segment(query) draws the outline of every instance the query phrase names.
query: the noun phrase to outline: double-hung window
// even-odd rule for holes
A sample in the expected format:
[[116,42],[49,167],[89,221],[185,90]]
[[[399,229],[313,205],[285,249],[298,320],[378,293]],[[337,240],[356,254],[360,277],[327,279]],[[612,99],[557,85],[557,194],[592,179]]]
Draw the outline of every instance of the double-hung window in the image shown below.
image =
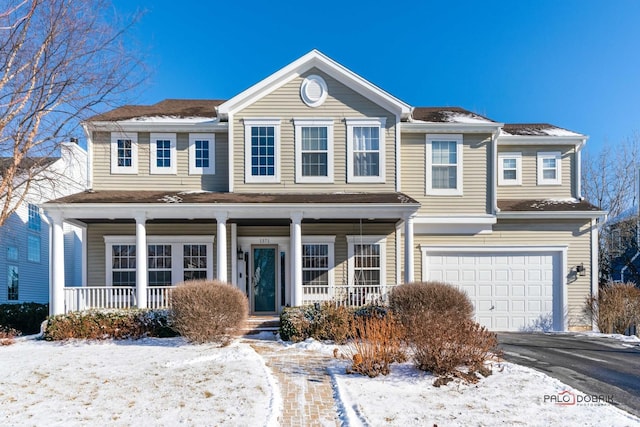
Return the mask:
[[462,195],[463,189],[463,165],[462,161],[463,153],[463,140],[462,135],[427,135],[426,140],[426,195]]
[[245,182],[252,183],[280,183],[280,119],[244,119],[245,133]]
[[302,248],[302,275],[303,303],[312,302],[329,298],[330,294],[329,288],[334,284],[333,274],[334,264],[334,248],[335,236],[310,236],[308,237],[303,237]]
[[522,181],[521,175],[522,173],[522,155],[518,152],[502,152],[498,154],[498,185],[506,186],[509,185],[521,185]]
[[38,206],[34,204],[28,204],[28,229],[37,232],[41,231],[41,218],[40,211]]
[[215,174],[215,134],[201,134],[189,134],[189,174],[194,175]]
[[385,182],[385,141],[384,141],[386,118],[358,118],[356,119],[346,118],[347,132],[347,178],[348,182],[366,182],[381,183]]
[[383,236],[355,236],[347,236],[348,248],[348,259],[349,285],[353,287],[362,300],[358,303],[365,303],[369,302],[367,295],[373,293],[372,298],[379,292],[379,286],[386,284],[386,238]]
[[329,183],[333,182],[334,173],[333,170],[333,120],[317,119],[294,119],[295,129],[296,161],[296,182],[305,183]]
[[19,299],[19,281],[18,266],[12,265],[7,266],[7,300],[11,301],[15,301]]
[[537,155],[537,185],[559,185],[562,183],[561,176],[561,152],[539,152]]
[[137,133],[129,133],[113,132],[111,135],[111,174],[138,174],[138,150]]
[[150,133],[150,174],[177,174],[176,155],[176,133]]
[[[149,286],[170,286],[188,280],[213,278],[213,244],[214,236],[157,236],[147,236],[147,277]],[[107,261],[106,283],[110,286],[136,286],[136,268],[137,264],[135,236],[104,236],[106,248],[105,253]]]
[[41,260],[41,240],[39,235],[27,235],[27,260],[33,262],[39,263]]

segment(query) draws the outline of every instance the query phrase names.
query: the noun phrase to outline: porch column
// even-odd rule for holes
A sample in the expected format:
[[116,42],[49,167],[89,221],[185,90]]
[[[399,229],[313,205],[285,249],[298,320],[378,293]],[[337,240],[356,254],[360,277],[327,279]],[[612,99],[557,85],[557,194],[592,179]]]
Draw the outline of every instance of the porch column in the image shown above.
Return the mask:
[[405,228],[404,232],[405,242],[405,273],[404,282],[409,283],[414,281],[414,226],[413,228],[414,220],[414,216],[410,216],[405,219]]
[[64,259],[64,243],[63,220],[62,213],[57,213],[50,214],[52,230],[51,237],[51,270],[50,293],[50,315],[64,314],[65,308],[65,301],[64,290],[65,282]]
[[225,212],[216,213],[217,229],[216,237],[217,241],[217,279],[222,282],[227,282],[227,237],[226,222],[229,215]]
[[292,274],[292,306],[301,306],[303,300],[302,277],[302,250],[301,227],[301,222],[303,215],[301,212],[291,213],[291,230]]
[[146,213],[140,213],[135,216],[136,224],[136,284],[137,304],[138,308],[147,308],[147,287],[148,283],[147,264],[147,250],[146,227]]

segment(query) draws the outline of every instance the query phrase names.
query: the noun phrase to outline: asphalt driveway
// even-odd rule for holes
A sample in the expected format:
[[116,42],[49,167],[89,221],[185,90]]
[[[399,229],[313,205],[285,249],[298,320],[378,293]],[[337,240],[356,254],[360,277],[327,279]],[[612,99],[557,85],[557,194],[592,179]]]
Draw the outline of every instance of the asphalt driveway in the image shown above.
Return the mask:
[[589,395],[609,397],[614,405],[635,415],[640,417],[640,344],[631,344],[604,337],[588,337],[578,334],[512,333],[499,333],[498,338],[506,360],[515,363],[533,368],[553,377]]

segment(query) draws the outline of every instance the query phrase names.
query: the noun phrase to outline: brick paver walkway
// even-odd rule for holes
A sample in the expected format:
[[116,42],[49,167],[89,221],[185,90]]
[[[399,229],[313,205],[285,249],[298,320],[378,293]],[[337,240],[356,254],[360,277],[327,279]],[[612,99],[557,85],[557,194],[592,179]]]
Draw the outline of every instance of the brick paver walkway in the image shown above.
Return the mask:
[[283,403],[283,412],[282,417],[279,421],[281,426],[341,426],[334,401],[331,381],[326,369],[330,357],[321,355],[301,354],[299,350],[289,350],[274,342],[254,340],[248,340],[252,348],[264,358],[266,364],[272,371],[281,388]]

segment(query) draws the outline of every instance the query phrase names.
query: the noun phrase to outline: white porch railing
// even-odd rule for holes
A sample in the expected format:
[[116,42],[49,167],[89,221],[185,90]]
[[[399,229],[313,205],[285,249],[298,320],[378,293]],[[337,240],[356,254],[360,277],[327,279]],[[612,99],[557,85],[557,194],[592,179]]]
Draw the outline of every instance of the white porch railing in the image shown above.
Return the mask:
[[[374,303],[383,304],[388,302],[388,294],[394,286],[386,285],[327,285],[323,286],[303,286],[303,296],[302,301],[303,305],[332,301],[341,306],[358,307]],[[135,287],[68,287],[64,289],[65,303],[65,312],[78,311],[93,309],[125,309],[137,307],[137,291]],[[173,286],[149,286],[147,290],[147,308],[154,309],[169,308]]]
[[384,285],[321,285],[319,286],[303,286],[303,296],[302,301],[304,305],[312,304],[320,302],[331,301],[341,306],[354,307],[359,307],[370,304],[384,304],[388,302],[388,294],[394,286]]
[[64,287],[65,305],[65,312],[88,310],[89,309],[125,309],[137,306],[136,287]]

